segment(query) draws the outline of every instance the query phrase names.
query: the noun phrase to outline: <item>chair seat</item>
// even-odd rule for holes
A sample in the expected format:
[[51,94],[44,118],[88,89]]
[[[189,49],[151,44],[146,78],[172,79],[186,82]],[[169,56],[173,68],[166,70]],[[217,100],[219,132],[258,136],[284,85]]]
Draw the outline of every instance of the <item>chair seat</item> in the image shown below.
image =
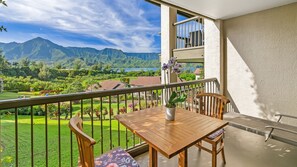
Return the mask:
[[218,130],[207,137],[207,138],[212,140],[224,133],[224,129],[220,129]]
[[95,167],[139,167],[139,164],[135,161],[133,157],[127,153],[127,152],[120,148],[116,148],[107,153],[104,154],[99,157],[95,158]]

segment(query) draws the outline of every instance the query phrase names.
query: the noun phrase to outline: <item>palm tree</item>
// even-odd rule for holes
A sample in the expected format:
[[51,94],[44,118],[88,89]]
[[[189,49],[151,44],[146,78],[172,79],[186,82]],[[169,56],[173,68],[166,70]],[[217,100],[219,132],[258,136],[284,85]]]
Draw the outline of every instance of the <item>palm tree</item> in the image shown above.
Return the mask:
[[[3,25],[1,26],[0,27],[0,32],[4,31],[8,31],[7,30]],[[7,6],[6,2],[4,1],[6,0],[0,0],[0,4],[4,4],[2,5]]]

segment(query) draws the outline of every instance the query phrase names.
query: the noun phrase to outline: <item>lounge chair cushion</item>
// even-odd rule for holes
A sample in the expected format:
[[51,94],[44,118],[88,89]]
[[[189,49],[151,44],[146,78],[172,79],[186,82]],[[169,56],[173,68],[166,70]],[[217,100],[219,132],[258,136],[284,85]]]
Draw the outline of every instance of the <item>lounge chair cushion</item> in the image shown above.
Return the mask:
[[224,133],[224,129],[220,129],[218,130],[207,137],[208,138],[212,140]]
[[95,167],[139,167],[138,163],[134,160],[132,156],[127,153],[127,152],[120,148],[116,148],[107,153],[102,155],[99,157],[95,158]]

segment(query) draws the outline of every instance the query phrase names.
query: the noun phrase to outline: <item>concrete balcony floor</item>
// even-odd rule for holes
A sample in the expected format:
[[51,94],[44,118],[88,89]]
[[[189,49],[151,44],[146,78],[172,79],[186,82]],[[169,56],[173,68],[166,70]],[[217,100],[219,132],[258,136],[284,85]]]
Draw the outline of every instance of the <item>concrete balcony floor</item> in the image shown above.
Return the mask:
[[[221,154],[218,154],[218,161],[217,166],[220,167],[297,167],[297,147],[290,145],[277,141],[271,139],[265,143],[264,141],[264,137],[259,135],[242,130],[229,126],[226,129],[225,140],[224,138],[225,146],[225,154],[227,163],[224,165],[222,162]],[[188,149],[188,167],[211,167],[211,154],[203,150],[199,152],[197,147],[194,146]],[[160,154],[158,156],[158,166],[163,167],[172,167],[177,166],[177,156],[170,159],[168,159]],[[134,158],[140,165],[144,167],[148,166],[148,152]]]

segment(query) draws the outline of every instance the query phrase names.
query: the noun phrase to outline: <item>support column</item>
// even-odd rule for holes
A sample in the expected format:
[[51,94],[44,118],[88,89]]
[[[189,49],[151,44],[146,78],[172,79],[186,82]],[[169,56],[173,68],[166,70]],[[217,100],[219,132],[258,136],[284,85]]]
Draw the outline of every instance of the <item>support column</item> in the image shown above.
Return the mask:
[[204,64],[205,78],[217,78],[220,84],[220,93],[224,95],[226,95],[227,81],[226,70],[227,64],[225,42],[223,20],[214,20],[216,21],[209,20],[205,20],[205,57],[204,59],[205,63]]
[[220,33],[220,88],[221,94],[225,95],[226,97],[227,93],[227,57],[226,46],[224,32],[224,22],[223,20],[219,20],[215,22],[218,22]]
[[[173,25],[177,20],[177,10],[175,9],[162,4],[161,5],[161,65],[163,65],[163,63],[167,63],[170,58],[172,57],[173,53],[173,49],[175,48],[176,40],[176,31],[174,26]],[[178,81],[177,80],[177,76],[173,73],[169,72],[170,83]],[[163,85],[165,82],[164,78],[165,76],[162,70],[161,73],[161,81]]]

